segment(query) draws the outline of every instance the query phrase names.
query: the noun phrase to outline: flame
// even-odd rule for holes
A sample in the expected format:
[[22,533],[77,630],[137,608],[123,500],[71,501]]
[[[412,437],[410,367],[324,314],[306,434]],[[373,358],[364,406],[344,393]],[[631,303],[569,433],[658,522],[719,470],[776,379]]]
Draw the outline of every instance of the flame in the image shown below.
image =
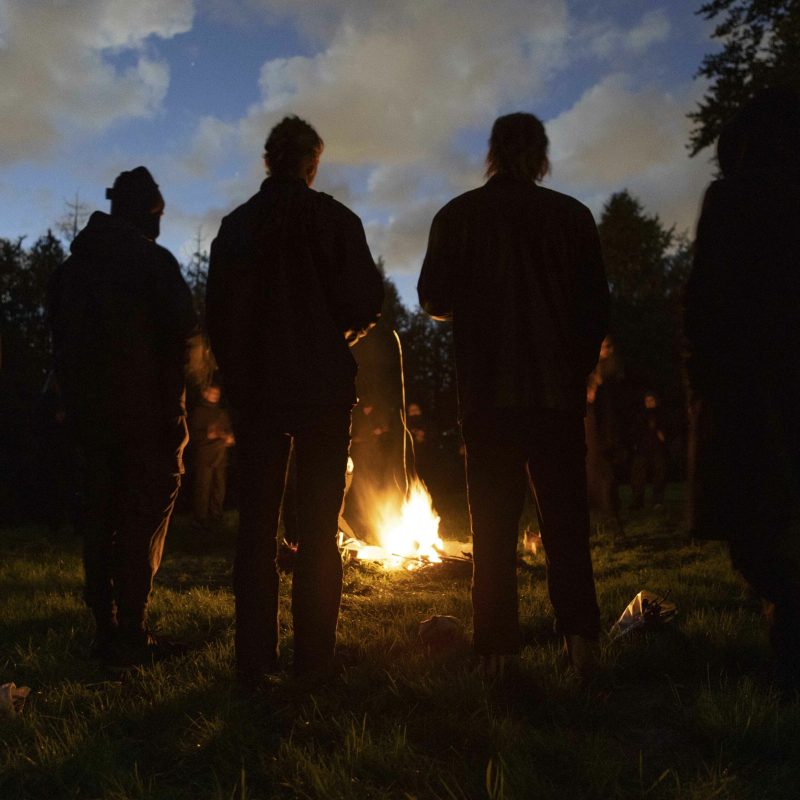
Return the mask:
[[398,507],[396,502],[386,501],[376,507],[377,528],[380,545],[359,548],[357,558],[365,560],[381,560],[387,568],[397,568],[404,566],[408,569],[413,569],[424,563],[441,562],[440,554],[444,546],[439,534],[440,517],[433,508],[431,497],[423,483],[415,478],[406,496]]

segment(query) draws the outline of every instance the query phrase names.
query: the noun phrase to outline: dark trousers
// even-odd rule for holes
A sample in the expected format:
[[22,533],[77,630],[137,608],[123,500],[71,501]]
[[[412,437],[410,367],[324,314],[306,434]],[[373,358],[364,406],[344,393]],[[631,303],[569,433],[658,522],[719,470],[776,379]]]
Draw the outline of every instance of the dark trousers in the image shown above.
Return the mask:
[[663,450],[659,449],[651,452],[637,453],[632,462],[631,470],[632,508],[643,508],[647,481],[649,477],[653,485],[653,504],[659,504],[663,502],[664,492],[666,483],[667,467],[666,456]]
[[169,459],[144,450],[132,451],[118,444],[84,441],[82,449],[84,460],[84,507],[80,526],[84,541],[85,599],[94,614],[99,633],[106,632],[118,623],[121,630],[134,634],[146,630],[146,610],[155,575],[160,565],[169,522],[180,485],[177,466],[169,463]]
[[750,540],[730,542],[731,563],[742,575],[762,601],[769,629],[770,641],[777,660],[777,677],[786,689],[800,689],[800,538],[798,529],[791,533],[767,540],[757,536]]
[[292,611],[294,631],[294,669],[299,672],[324,668],[333,658],[342,584],[342,564],[337,545],[338,517],[344,493],[350,430],[350,408],[313,408],[296,410],[262,410],[237,413],[234,425],[237,437],[240,490],[240,520],[234,567],[234,589],[236,605],[235,647],[238,677],[250,682],[275,668],[278,656],[279,577],[276,563],[279,514],[284,490],[290,445],[294,441],[297,466],[298,545],[292,582]]
[[555,612],[557,633],[564,635],[577,634],[595,639],[599,633],[599,611],[596,599],[589,543],[589,518],[586,481],[584,426],[581,414],[545,410],[497,414],[496,418],[465,419],[462,428],[466,446],[468,495],[473,541],[474,567],[472,594],[474,619],[474,649],[481,654],[514,654],[520,647],[516,566],[519,518],[523,508],[528,480],[536,500],[546,561],[549,595]]

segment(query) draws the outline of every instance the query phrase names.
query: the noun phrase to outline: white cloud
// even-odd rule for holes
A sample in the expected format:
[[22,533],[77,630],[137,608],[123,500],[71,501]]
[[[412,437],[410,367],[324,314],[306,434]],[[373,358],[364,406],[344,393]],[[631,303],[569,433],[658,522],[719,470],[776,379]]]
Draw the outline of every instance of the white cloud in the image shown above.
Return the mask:
[[624,38],[625,45],[630,51],[638,53],[642,52],[655,43],[666,41],[671,33],[671,24],[664,10],[653,10],[644,14],[639,24],[627,32]]
[[[506,0],[468,5],[457,0],[248,0],[248,7],[265,13],[268,21],[291,22],[317,44],[316,53],[266,61],[260,75],[261,98],[238,123],[239,146],[255,163],[269,129],[289,112],[311,120],[327,143],[317,185],[362,213],[373,253],[384,257],[389,271],[411,274],[419,270],[433,213],[449,198],[482,182],[483,146],[455,146],[459,133],[480,131],[484,141],[497,114],[536,107],[546,97],[554,77],[566,73],[587,54],[606,57],[620,53],[635,61],[672,34],[670,19],[662,9],[649,10],[627,27],[611,23],[594,25],[570,17],[566,0]],[[666,223],[687,226],[693,221],[698,194],[709,175],[704,163],[689,160],[683,147],[687,139],[686,109],[693,105],[688,88],[677,98],[658,87],[634,89],[622,74],[602,78],[568,110],[548,123],[554,167],[553,185],[577,196],[598,209],[611,192],[626,186],[639,195],[650,212],[659,212]],[[197,130],[194,147],[213,156],[236,126],[206,118]],[[230,0],[215,0],[218,8]]]
[[[166,94],[169,82],[168,65],[146,53],[146,40],[152,36],[167,38],[190,29],[194,13],[193,0],[71,0],[57,3],[34,0],[0,0],[0,24],[2,28],[0,55],[0,116],[4,120],[0,132],[0,160],[11,162],[31,158],[46,152],[58,139],[76,131],[99,132],[117,120],[151,115],[158,110]],[[133,65],[121,70],[108,57],[132,50]]]
[[243,120],[243,136],[250,146],[260,146],[266,130],[286,113],[297,113],[310,119],[326,140],[326,160],[344,164],[411,163],[448,149],[454,130],[485,125],[501,110],[536,96],[565,57],[564,48],[568,35],[568,18],[564,0],[544,0],[535,4],[521,0],[508,0],[466,7],[461,2],[441,0],[436,2],[370,4],[370,14],[358,14],[364,2],[342,2],[340,21],[326,47],[314,56],[272,60],[263,66],[260,80],[262,99]]
[[546,124],[551,143],[554,183],[584,197],[604,200],[612,192],[626,187],[639,196],[649,212],[658,212],[667,225],[676,224],[680,230],[693,228],[696,216],[699,196],[711,176],[711,168],[704,153],[690,160],[686,146],[690,125],[685,115],[701,91],[698,85],[684,85],[671,92],[657,86],[634,89],[625,75],[608,76],[589,90],[569,109]]
[[610,22],[589,27],[581,33],[590,42],[590,50],[599,57],[606,58],[622,53],[637,55],[643,53],[654,44],[665,41],[669,38],[672,28],[669,18],[663,9],[655,9],[645,13],[634,27],[626,29]]

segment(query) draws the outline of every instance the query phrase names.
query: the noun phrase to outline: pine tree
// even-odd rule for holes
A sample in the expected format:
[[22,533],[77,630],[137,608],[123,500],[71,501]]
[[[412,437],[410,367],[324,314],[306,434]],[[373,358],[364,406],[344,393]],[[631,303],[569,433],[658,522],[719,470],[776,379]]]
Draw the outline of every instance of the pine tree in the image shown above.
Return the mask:
[[705,55],[696,76],[711,80],[711,86],[696,110],[688,115],[695,125],[690,136],[690,152],[695,155],[716,140],[722,128],[742,104],[764,88],[780,85],[789,85],[800,89],[800,0],[712,0],[703,4],[697,13],[708,20],[719,20],[712,37],[724,43],[721,52]]

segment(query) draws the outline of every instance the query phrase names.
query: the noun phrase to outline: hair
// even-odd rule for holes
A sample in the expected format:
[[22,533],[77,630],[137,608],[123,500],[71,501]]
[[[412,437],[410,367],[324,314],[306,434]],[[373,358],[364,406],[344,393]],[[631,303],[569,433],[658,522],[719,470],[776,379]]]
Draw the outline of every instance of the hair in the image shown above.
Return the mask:
[[265,143],[264,157],[271,175],[278,176],[295,175],[305,159],[309,157],[318,156],[323,150],[324,142],[313,127],[306,121],[294,115],[286,117],[273,127]]
[[493,125],[489,141],[486,175],[490,177],[496,174],[506,174],[537,182],[549,172],[550,166],[547,153],[549,143],[543,123],[533,114],[519,112],[498,117]]
[[800,94],[796,89],[786,86],[776,86],[759,92],[746,102],[721,131],[717,144],[717,159],[723,175],[729,177],[742,171],[763,170],[787,172],[796,176],[800,171]]

